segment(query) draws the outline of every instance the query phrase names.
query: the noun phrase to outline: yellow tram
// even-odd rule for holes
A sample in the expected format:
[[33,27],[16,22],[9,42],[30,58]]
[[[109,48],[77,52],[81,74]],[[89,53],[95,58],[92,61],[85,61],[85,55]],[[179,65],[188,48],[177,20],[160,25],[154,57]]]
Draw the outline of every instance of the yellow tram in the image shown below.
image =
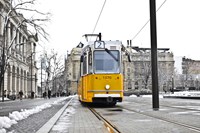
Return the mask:
[[114,105],[118,102],[122,102],[123,96],[123,84],[122,65],[121,67],[122,61],[122,43],[119,41],[103,41],[100,39],[97,41],[93,41],[87,42],[88,45],[83,48],[82,51],[80,62],[80,77],[78,83],[78,95],[79,99],[81,102],[90,103],[105,103],[109,105]]

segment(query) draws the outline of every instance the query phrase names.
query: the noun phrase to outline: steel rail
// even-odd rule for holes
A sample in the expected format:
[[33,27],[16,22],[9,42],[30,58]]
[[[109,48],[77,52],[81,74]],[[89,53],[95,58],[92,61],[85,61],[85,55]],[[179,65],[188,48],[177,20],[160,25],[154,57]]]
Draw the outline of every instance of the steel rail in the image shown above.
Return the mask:
[[198,127],[197,127],[190,125],[175,121],[171,120],[161,117],[148,114],[145,113],[140,111],[135,110],[122,107],[119,108],[125,109],[132,112],[140,114],[146,116],[153,118],[157,118],[156,119],[164,121],[170,123],[185,127],[191,130],[198,132],[200,132],[200,128]]
[[120,132],[118,128],[117,130],[117,127],[107,120],[101,115],[97,112],[96,111],[95,109],[87,107],[89,108],[89,109],[97,118],[103,122],[107,129],[108,129],[109,133],[121,133],[121,130]]
[[[188,108],[178,106],[174,105],[169,106],[171,105],[166,105],[160,104],[160,106],[165,107],[171,108],[180,109],[192,111],[200,111],[200,109]],[[131,101],[133,104],[133,102],[138,104],[149,105],[153,105],[150,103],[144,102],[140,103],[140,102]]]

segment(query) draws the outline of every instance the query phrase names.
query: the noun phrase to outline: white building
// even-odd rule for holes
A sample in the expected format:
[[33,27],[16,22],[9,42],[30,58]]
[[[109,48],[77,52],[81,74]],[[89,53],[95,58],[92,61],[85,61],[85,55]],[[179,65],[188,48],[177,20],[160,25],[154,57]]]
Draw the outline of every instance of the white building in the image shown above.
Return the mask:
[[[5,28],[4,27],[4,20],[3,16],[7,14],[9,6],[5,2],[5,0],[0,0],[0,40],[1,58],[3,54],[3,48],[5,51],[5,55],[10,58],[6,61],[7,63],[7,67],[4,76],[4,86],[1,86],[1,97],[2,95],[2,90],[4,90],[4,95],[8,97],[12,95],[14,96],[18,96],[19,91],[22,90],[24,94],[25,97],[29,97],[31,96],[31,92],[34,92],[36,97],[37,93],[37,71],[35,58],[36,54],[35,52],[37,39],[37,36],[33,35],[29,33],[25,24],[20,26],[18,25],[20,24],[24,24],[22,23],[23,19],[23,15],[19,14],[14,11],[12,13],[13,16],[18,16],[16,17],[11,17],[8,19],[7,26],[5,32],[3,32]],[[0,59],[1,63],[2,63],[2,58]]]

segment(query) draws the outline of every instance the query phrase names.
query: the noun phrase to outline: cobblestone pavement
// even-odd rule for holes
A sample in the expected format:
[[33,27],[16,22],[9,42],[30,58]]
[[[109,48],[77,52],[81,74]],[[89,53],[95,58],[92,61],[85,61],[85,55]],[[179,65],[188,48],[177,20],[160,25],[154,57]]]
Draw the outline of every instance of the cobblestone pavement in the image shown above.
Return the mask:
[[62,102],[55,105],[52,105],[52,107],[45,109],[42,111],[38,113],[34,114],[23,120],[19,121],[18,122],[18,123],[11,126],[11,128],[7,129],[8,132],[17,133],[34,133],[41,127],[52,117],[65,105],[68,100],[66,100]]
[[65,110],[53,127],[49,133],[108,133],[108,131],[102,121],[99,120],[88,108],[84,106],[78,101],[78,97],[75,97],[69,105]]

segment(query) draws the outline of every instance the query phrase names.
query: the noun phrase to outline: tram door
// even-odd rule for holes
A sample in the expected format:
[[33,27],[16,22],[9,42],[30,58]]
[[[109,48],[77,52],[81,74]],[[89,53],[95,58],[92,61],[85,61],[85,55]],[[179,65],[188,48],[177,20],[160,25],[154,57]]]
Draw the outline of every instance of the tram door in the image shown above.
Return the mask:
[[83,60],[83,64],[82,71],[83,69],[83,74],[82,79],[83,77],[82,82],[82,96],[83,100],[86,100],[87,98],[87,77],[88,79],[87,72],[87,66],[88,68],[87,63],[87,57],[88,56],[84,55]]
[[87,98],[87,76],[83,76],[82,89],[82,94],[83,100],[86,100]]

